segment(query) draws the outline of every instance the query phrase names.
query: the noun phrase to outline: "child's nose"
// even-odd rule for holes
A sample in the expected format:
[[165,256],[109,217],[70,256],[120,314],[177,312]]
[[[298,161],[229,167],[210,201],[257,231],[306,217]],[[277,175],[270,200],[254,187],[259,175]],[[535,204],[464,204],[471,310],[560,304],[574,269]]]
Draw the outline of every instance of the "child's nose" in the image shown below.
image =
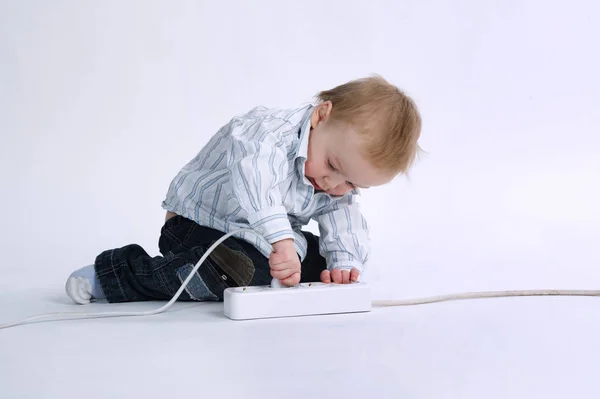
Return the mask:
[[329,179],[328,177],[327,182],[331,189],[337,188],[340,185],[345,183],[345,181],[343,178],[336,176],[329,176]]
[[330,185],[330,190],[333,190],[350,189],[350,187],[346,181],[343,177],[337,177],[337,176],[332,178],[328,181],[329,187]]

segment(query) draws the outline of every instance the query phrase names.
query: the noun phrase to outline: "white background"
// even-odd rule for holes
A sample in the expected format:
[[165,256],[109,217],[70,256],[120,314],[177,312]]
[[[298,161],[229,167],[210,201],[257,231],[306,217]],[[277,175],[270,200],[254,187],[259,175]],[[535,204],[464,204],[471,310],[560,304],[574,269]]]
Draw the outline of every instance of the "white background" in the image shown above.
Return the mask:
[[[157,255],[157,240],[165,212],[159,207],[172,177],[230,117],[257,105],[292,107],[309,102],[318,91],[377,72],[415,98],[424,119],[421,145],[426,152],[409,176],[384,187],[366,190],[362,202],[372,230],[373,254],[366,277],[376,299],[405,298],[470,290],[556,288],[600,289],[600,19],[595,1],[315,1],[287,2],[262,0],[257,2],[179,1],[0,1],[0,207],[3,213],[0,235],[0,323],[49,311],[83,311],[62,294],[65,279],[73,269],[92,263],[98,251],[135,242]],[[0,331],[0,394],[1,398],[140,397],[298,397],[317,392],[320,397],[509,398],[596,396],[600,322],[599,301],[594,298],[524,298],[445,303],[411,308],[377,309],[370,314],[234,323],[223,319],[219,305],[193,307],[148,319],[118,319],[38,324]],[[132,304],[125,309],[147,309],[157,304]],[[86,308],[96,311],[109,309],[99,304]]]

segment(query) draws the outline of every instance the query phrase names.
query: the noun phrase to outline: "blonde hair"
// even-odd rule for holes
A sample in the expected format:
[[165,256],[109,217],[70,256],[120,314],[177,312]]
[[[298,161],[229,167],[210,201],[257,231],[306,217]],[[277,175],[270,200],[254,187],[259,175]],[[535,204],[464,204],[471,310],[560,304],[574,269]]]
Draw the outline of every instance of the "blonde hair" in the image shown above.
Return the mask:
[[375,167],[394,174],[407,173],[421,149],[417,142],[420,136],[422,123],[420,114],[413,100],[402,91],[378,75],[351,81],[331,89],[320,92],[316,98],[321,102],[332,102],[331,121],[349,124],[365,137],[365,155]]

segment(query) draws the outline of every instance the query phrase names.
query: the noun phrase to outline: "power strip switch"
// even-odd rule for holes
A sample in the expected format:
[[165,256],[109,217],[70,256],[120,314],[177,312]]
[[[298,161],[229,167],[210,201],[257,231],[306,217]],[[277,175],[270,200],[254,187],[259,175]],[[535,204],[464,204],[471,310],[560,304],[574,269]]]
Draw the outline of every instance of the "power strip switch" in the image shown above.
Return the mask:
[[372,302],[369,288],[366,283],[359,282],[348,284],[328,284],[315,282],[313,283],[302,283],[293,287],[272,288],[271,286],[255,286],[228,288],[224,291],[224,315],[233,320],[241,320],[286,317],[346,313],[369,312],[372,306]]

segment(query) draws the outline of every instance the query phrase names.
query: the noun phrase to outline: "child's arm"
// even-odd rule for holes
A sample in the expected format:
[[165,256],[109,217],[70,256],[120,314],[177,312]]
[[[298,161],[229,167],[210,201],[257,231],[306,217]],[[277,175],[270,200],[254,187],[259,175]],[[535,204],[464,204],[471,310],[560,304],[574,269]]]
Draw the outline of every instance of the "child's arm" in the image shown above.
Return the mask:
[[321,213],[315,218],[318,223],[320,232],[320,253],[326,259],[328,270],[321,275],[322,282],[344,283],[357,280],[367,261],[370,253],[370,241],[367,223],[360,210],[355,195],[348,195],[333,203],[331,207]]
[[288,238],[294,239],[293,233],[278,185],[286,179],[288,172],[288,167],[285,122],[281,121],[274,121],[269,124],[254,118],[238,118],[232,122],[231,132],[232,144],[230,151],[229,167],[231,180],[234,194],[242,209],[247,212],[250,226],[272,243]]
[[264,120],[260,118],[243,118],[233,118],[230,129],[232,141],[229,162],[230,176],[234,194],[242,209],[247,212],[250,226],[273,246],[274,251],[270,256],[271,274],[287,285],[296,285],[300,279],[300,264],[294,244],[294,236],[279,186],[288,176],[288,145],[293,142],[290,123],[279,120]]

